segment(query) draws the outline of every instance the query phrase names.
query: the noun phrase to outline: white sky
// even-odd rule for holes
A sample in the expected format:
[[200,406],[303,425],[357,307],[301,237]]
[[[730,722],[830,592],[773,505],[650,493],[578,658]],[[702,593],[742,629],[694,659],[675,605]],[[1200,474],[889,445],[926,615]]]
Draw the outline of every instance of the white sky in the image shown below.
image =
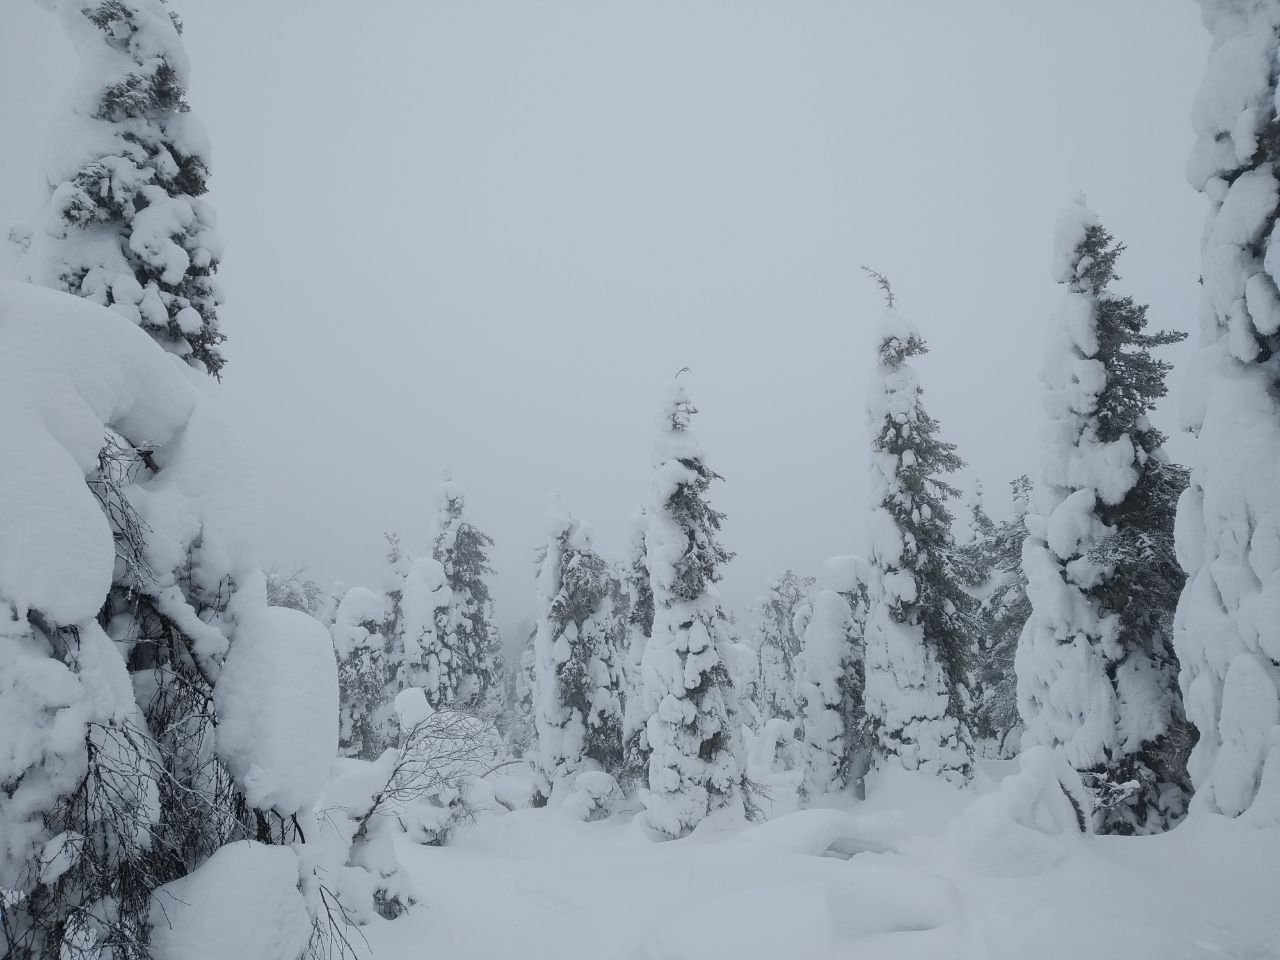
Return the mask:
[[[735,559],[722,592],[739,609],[784,567],[814,574],[825,557],[862,550],[867,503],[865,398],[879,298],[856,267],[867,262],[889,274],[904,311],[918,322],[934,350],[919,366],[931,411],[984,485],[994,514],[1007,507],[1006,480],[1037,465],[1041,337],[1058,293],[1048,273],[1055,212],[1080,189],[1129,251],[1121,261],[1122,289],[1149,303],[1154,324],[1191,330],[1197,308],[1198,244],[1204,204],[1183,179],[1191,102],[1209,43],[1190,0],[907,2],[700,0],[177,0],[194,69],[189,100],[214,142],[213,194],[225,243],[225,402],[236,419],[263,490],[263,559],[285,566],[305,564],[317,580],[377,585],[386,529],[424,553],[436,479],[446,464],[468,491],[474,519],[495,537],[499,617],[509,626],[534,610],[532,556],[554,491],[593,525],[603,551],[624,549],[628,515],[649,495],[649,454],[661,382],[685,364],[710,464],[727,478],[713,491]],[[0,1],[0,224],[31,217],[43,201],[40,168],[47,123],[65,101],[72,56],[53,19],[28,0]]]

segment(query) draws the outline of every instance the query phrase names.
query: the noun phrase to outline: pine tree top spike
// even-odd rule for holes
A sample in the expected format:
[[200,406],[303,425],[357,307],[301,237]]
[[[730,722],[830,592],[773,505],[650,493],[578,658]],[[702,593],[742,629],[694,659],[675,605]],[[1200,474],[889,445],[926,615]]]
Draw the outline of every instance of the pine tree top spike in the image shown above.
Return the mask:
[[682,374],[687,373],[691,373],[691,368],[687,365],[680,368],[673,376],[673,380],[678,379]]
[[889,309],[893,309],[895,305],[895,297],[889,280],[886,275],[865,265],[861,265],[860,269],[872,279],[884,294],[886,305]]

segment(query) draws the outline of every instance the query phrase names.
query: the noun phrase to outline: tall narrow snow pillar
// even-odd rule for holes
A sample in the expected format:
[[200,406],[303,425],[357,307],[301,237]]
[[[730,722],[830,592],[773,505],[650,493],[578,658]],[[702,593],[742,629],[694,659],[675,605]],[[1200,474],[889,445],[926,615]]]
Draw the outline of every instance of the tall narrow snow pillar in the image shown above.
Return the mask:
[[1277,120],[1277,58],[1280,0],[1202,0],[1202,17],[1213,38],[1206,73],[1194,105],[1193,123],[1198,139],[1187,164],[1189,181],[1211,201],[1204,234],[1199,347],[1184,400],[1183,424],[1196,435],[1190,486],[1179,503],[1176,533],[1180,561],[1189,576],[1176,613],[1175,638],[1186,710],[1200,737],[1188,766],[1197,792],[1191,808],[1280,823],[1280,539],[1280,403],[1276,402],[1280,373],[1280,246],[1276,240],[1280,124]]

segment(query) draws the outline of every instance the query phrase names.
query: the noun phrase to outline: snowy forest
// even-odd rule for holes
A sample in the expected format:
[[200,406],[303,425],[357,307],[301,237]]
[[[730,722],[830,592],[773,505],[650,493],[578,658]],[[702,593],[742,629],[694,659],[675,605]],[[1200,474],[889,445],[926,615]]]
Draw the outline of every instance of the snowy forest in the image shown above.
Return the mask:
[[[281,459],[316,456],[358,466],[364,487],[352,514],[411,490],[413,509],[361,535],[379,556],[372,570],[342,533],[322,475],[272,501],[351,564],[336,581],[312,571],[304,545],[282,548],[262,502],[279,462],[255,454],[234,391],[239,354],[235,245],[220,232],[215,137],[200,122],[204,70],[181,0],[5,0],[3,57],[58,38],[60,87],[5,81],[0,126],[13,167],[0,166],[0,212],[23,211],[0,229],[0,957],[16,960],[404,960],[421,957],[657,960],[799,958],[1280,958],[1280,256],[1280,0],[1200,0],[1141,13],[1157,37],[1162,16],[1200,17],[1199,93],[1176,105],[1191,152],[1102,150],[1118,177],[1172,169],[1203,219],[1197,275],[1161,290],[1130,283],[1126,264],[1175,223],[1155,213],[1128,238],[1087,181],[1058,197],[1035,234],[1002,239],[1028,251],[1050,306],[1041,314],[994,265],[967,317],[1007,313],[1036,338],[1032,394],[974,371],[994,331],[915,308],[953,295],[924,290],[930,261],[1000,261],[1003,249],[951,250],[917,230],[906,253],[871,235],[834,258],[861,314],[819,317],[833,338],[803,347],[838,359],[842,376],[789,369],[783,346],[743,324],[778,368],[760,379],[698,348],[695,322],[672,338],[599,317],[585,347],[542,327],[545,355],[493,337],[479,349],[452,349],[470,314],[436,315],[423,300],[341,317],[364,338],[463,385],[395,439],[432,468],[403,474],[384,444],[291,403],[319,349],[345,362],[332,317],[306,316],[310,336],[257,382],[256,422]],[[430,417],[485,435],[484,410],[505,411],[564,474],[534,492],[536,546],[502,522],[490,473],[521,489],[544,482],[530,461],[501,467],[431,443]],[[413,282],[433,285],[431,260],[401,259],[361,216],[364,203],[411,221],[414,184],[339,176],[307,202]],[[767,394],[798,433],[821,413],[822,445],[846,451],[858,474],[828,476],[841,502],[824,504],[802,477],[820,462],[792,455],[717,387],[723,379]],[[257,148],[253,178],[289,180],[288,168],[347,156],[343,130],[289,126],[290,95],[265,86],[231,115],[272,115],[280,137]],[[319,237],[306,276],[254,263],[285,303],[297,287],[375,290],[384,280],[326,257]],[[758,527],[734,527],[728,504],[799,527],[812,515],[840,548],[799,561]],[[1031,418],[1035,435],[962,422],[968,406],[937,401],[946,376]],[[504,351],[575,398],[555,416],[516,419],[539,400],[485,364]],[[728,450],[778,469],[780,496],[732,500]],[[326,391],[362,390],[359,416],[377,422],[383,368],[366,369],[354,356]],[[635,451],[636,494],[605,516],[598,495],[623,451]],[[247,228],[284,247],[290,207],[263,205]],[[1104,98],[1126,79],[1080,65],[1079,98]],[[961,215],[907,174],[869,190],[920,194],[948,220]],[[1194,281],[1192,330],[1161,314]],[[601,368],[615,392],[575,387],[579,366]],[[503,287],[506,250],[495,247],[483,285]],[[835,329],[870,332],[857,356]],[[752,571],[746,591],[727,588],[736,563]],[[897,122],[927,123],[928,104],[914,104]],[[664,284],[658,253],[642,286]],[[851,113],[869,91],[837,92]],[[566,30],[586,8],[556,7]]]

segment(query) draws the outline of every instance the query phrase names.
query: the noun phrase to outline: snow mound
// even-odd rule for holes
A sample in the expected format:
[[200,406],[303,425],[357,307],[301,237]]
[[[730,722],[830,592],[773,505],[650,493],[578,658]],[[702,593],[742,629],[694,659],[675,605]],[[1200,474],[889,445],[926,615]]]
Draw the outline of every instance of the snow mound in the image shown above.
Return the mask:
[[1061,753],[1042,746],[1029,748],[1020,758],[1020,772],[1004,779],[998,792],[977,798],[948,829],[940,848],[940,856],[957,858],[985,875],[1014,877],[1039,874],[1064,861],[1079,844],[1079,838],[1090,832],[1092,802],[1079,777]]
[[297,960],[306,948],[313,928],[299,889],[299,861],[294,851],[288,847],[268,846],[249,840],[225,845],[192,874],[159,888],[152,898],[152,956],[157,960],[251,960]]
[[288,608],[268,606],[242,623],[214,694],[219,717],[218,750],[230,770],[244,786],[250,805],[290,814],[309,808],[320,794],[330,774],[338,743],[338,692],[337,669],[329,634],[325,627],[310,616]]
[[[193,372],[157,348],[145,333],[116,314],[76,297],[24,284],[0,281],[0,503],[0,588],[21,614],[33,608],[55,624],[78,624],[97,614],[110,585],[116,548],[101,506],[85,482],[96,470],[108,428],[143,451],[162,469],[135,482],[131,498],[152,530],[148,547],[159,553],[185,552],[200,530],[209,549],[195,551],[200,566],[243,576],[241,559],[250,555],[253,495],[247,487],[229,427],[213,402],[193,385]],[[149,557],[156,572],[174,569],[169,556]]]

